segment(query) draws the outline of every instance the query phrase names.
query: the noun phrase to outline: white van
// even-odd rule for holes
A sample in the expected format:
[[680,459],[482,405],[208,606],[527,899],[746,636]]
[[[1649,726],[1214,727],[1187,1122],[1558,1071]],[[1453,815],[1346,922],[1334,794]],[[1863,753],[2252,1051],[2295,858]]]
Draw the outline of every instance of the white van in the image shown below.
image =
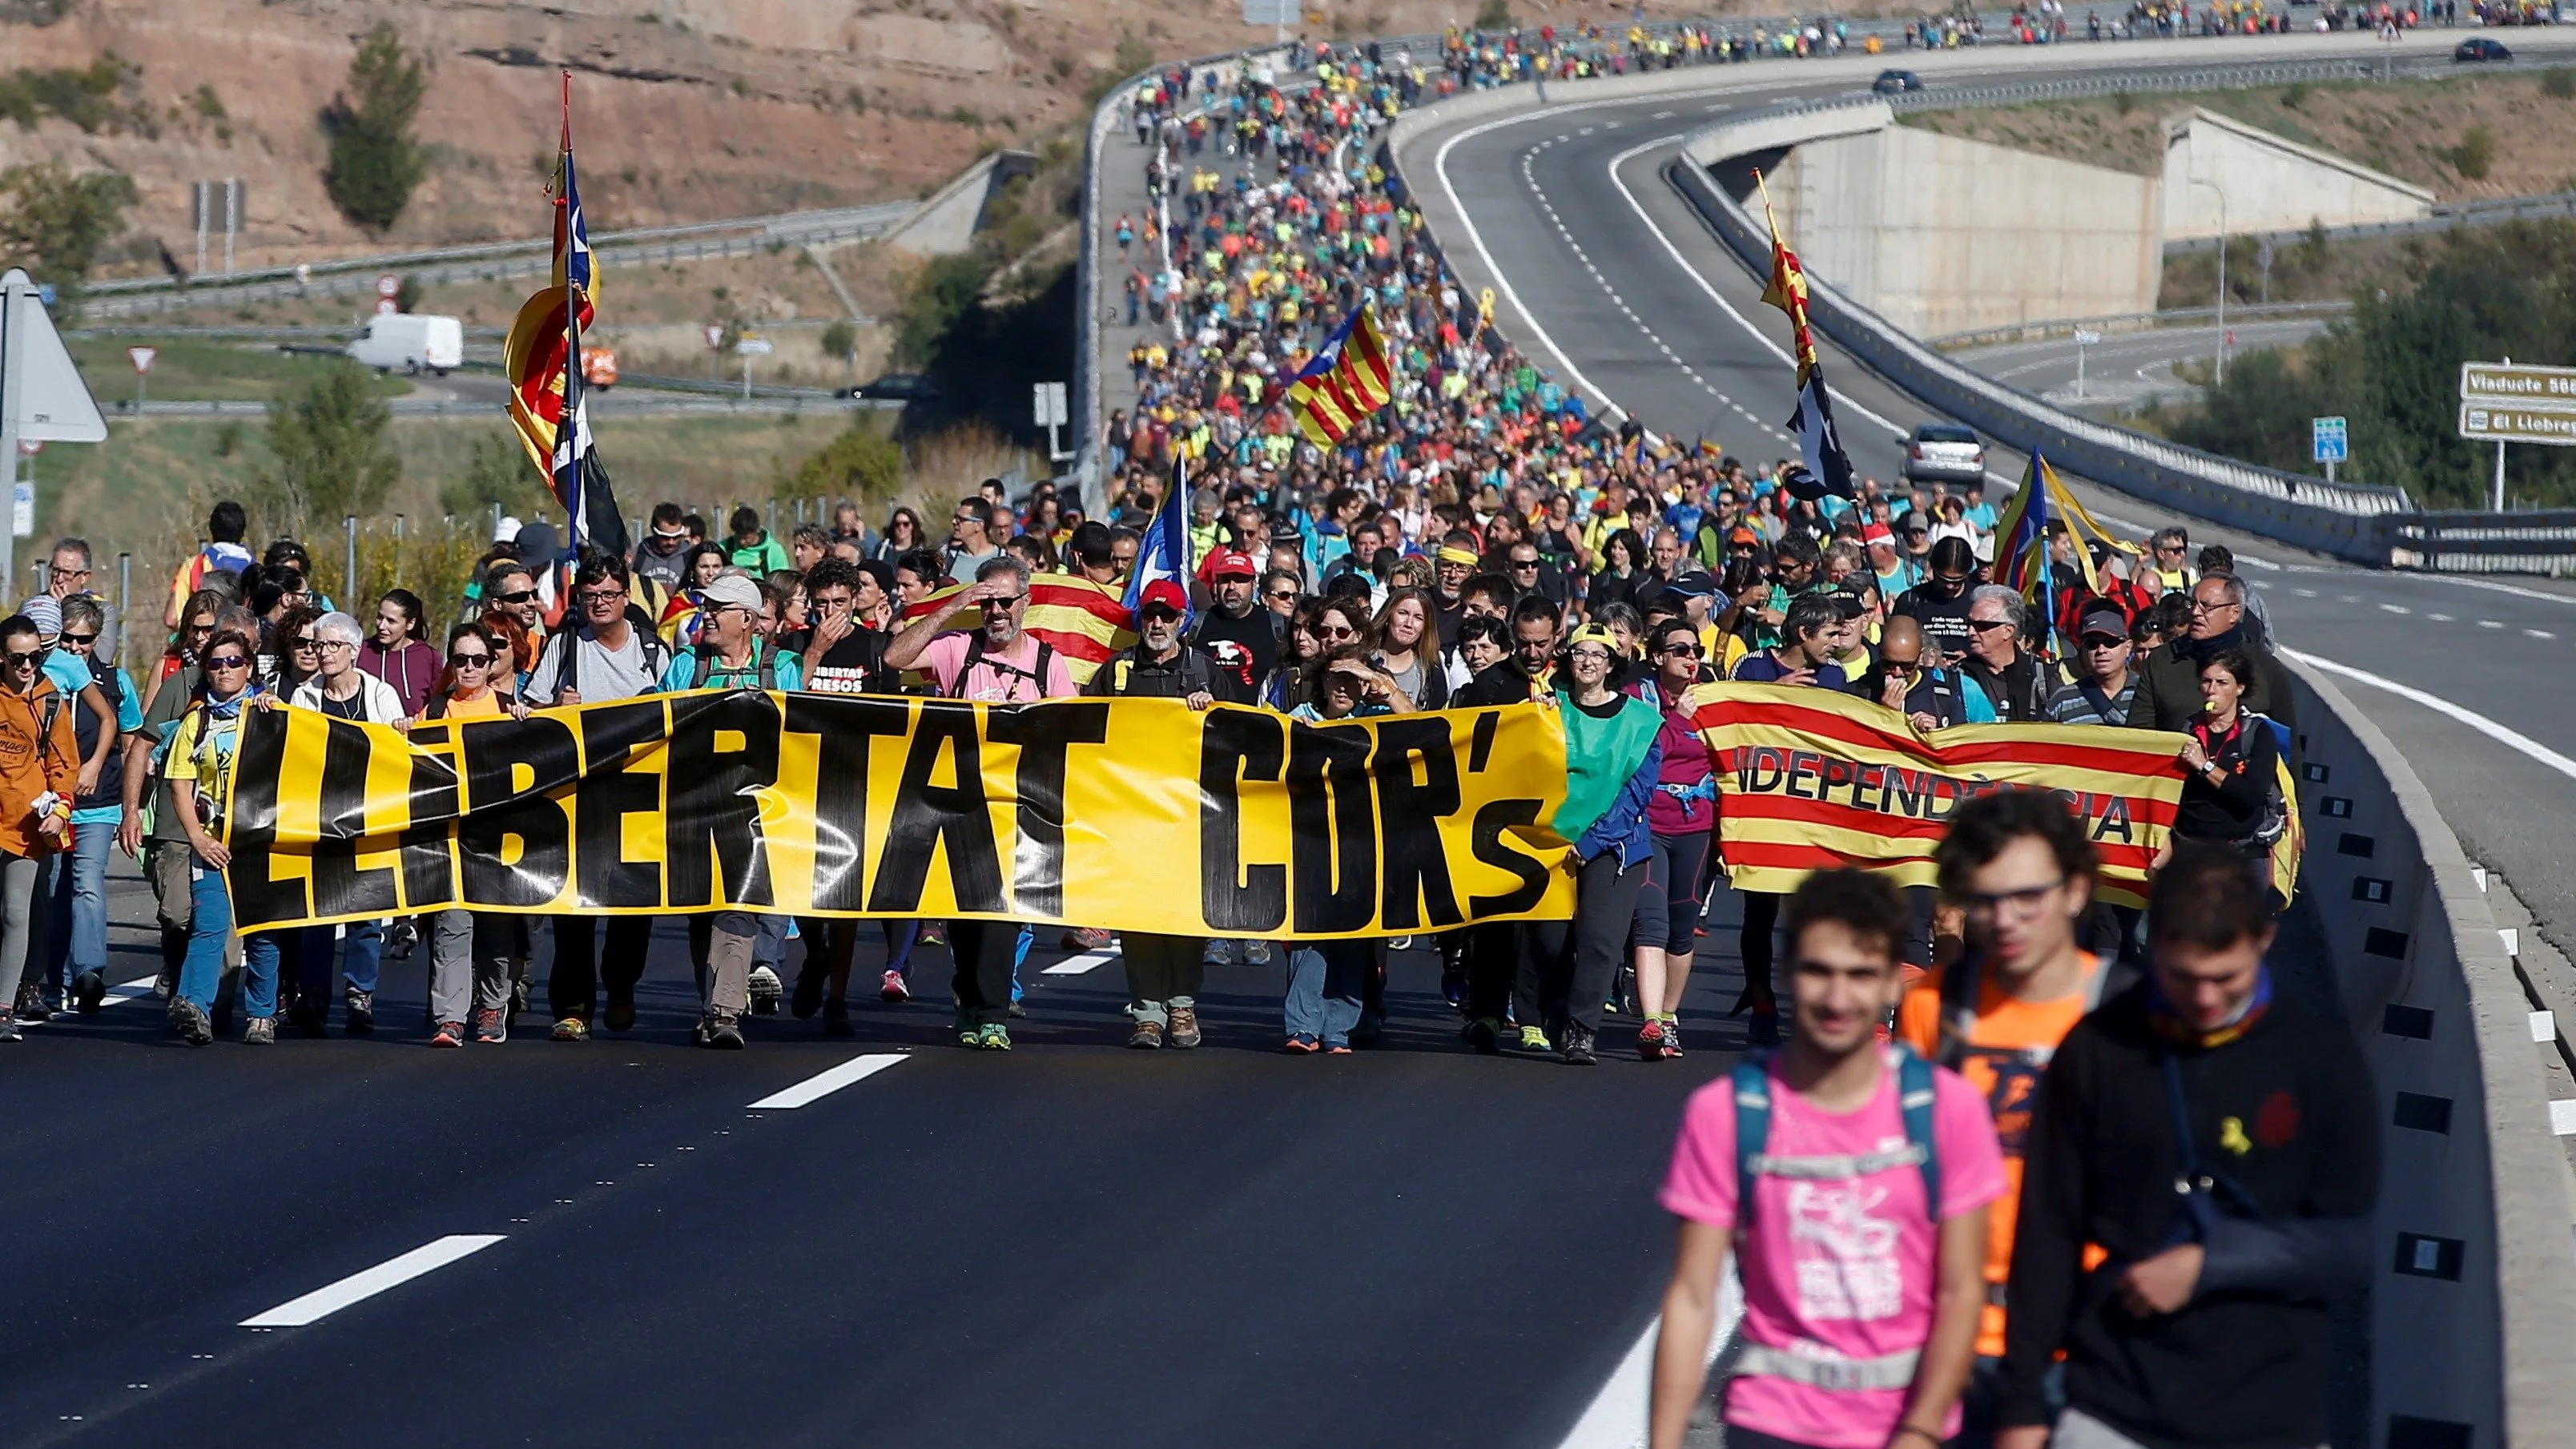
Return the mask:
[[346,352],[351,358],[384,374],[398,367],[413,375],[425,369],[442,376],[462,363],[462,333],[459,318],[423,314],[379,313],[370,318],[366,334],[348,344]]

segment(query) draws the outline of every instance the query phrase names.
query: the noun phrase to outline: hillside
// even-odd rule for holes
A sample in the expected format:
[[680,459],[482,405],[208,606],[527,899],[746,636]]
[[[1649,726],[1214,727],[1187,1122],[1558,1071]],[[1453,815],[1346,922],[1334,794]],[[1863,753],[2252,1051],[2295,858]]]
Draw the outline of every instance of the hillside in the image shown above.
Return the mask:
[[[108,53],[136,68],[79,123],[52,113],[0,124],[0,168],[38,159],[127,173],[141,196],[104,272],[140,272],[194,259],[190,182],[239,176],[248,183],[247,227],[235,260],[244,267],[383,249],[535,235],[545,224],[542,180],[557,139],[557,66],[572,67],[584,198],[594,231],[922,195],[987,149],[1028,143],[1083,118],[1092,88],[1153,58],[1193,56],[1254,43],[1263,33],[1239,24],[1237,7],[1102,0],[550,0],[547,4],[434,0],[18,0],[0,7],[0,75],[90,70]],[[335,212],[321,185],[326,146],[319,118],[343,85],[356,37],[386,19],[430,69],[417,131],[432,147],[428,177],[389,236],[371,239]],[[1317,35],[1436,30],[1462,13],[1436,0],[1311,5]],[[1643,7],[1649,16],[1681,10],[1667,0]]]
[[[2161,120],[2196,106],[2343,156],[2432,190],[2441,201],[2542,194],[2576,186],[2576,90],[2542,72],[2514,74],[2467,74],[2432,82],[2307,84],[2189,94],[2123,95],[2011,107],[1911,112],[1899,118],[1903,124],[2137,174],[2153,174],[2162,166]],[[2462,142],[2474,127],[2484,127],[2490,139],[2484,164],[2463,166]]]

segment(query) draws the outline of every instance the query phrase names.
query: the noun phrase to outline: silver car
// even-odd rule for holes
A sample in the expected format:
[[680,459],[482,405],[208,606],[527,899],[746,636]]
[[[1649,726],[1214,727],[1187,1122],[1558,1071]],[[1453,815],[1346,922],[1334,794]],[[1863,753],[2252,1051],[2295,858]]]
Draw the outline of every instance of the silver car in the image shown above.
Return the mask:
[[1956,424],[1920,423],[1910,437],[1895,440],[1906,452],[1900,471],[1908,481],[1961,483],[1986,481],[1985,449],[1972,429]]

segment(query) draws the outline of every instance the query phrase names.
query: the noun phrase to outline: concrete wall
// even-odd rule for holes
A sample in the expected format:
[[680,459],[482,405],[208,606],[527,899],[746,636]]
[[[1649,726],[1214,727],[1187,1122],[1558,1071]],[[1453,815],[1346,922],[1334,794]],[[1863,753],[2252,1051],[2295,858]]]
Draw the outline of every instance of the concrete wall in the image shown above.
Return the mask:
[[1771,185],[1783,229],[1807,269],[1911,333],[1927,335],[2061,317],[2144,311],[2153,308],[2162,267],[2157,180],[1890,124],[1862,134],[1798,142]]
[[2221,228],[2221,202],[2209,185],[2193,184],[2189,178],[2202,178],[2224,193],[2225,230],[2234,235],[2303,228],[2318,220],[2328,227],[2428,218],[2435,200],[2433,193],[2350,160],[2197,108],[2165,122],[2162,231],[2165,240],[2217,236]]
[[924,256],[954,255],[966,251],[972,244],[992,195],[1011,179],[1032,173],[1036,162],[1033,153],[1007,150],[991,153],[967,168],[924,202],[907,220],[884,236],[883,241]]

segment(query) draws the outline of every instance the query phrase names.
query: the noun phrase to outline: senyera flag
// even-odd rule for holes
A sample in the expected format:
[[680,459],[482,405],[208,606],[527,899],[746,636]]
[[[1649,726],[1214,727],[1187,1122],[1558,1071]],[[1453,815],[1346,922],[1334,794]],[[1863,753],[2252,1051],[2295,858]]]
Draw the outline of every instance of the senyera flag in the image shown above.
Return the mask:
[[[2167,841],[2183,791],[2178,734],[2097,726],[1967,725],[1921,734],[1894,710],[1835,691],[1793,686],[1726,683],[1698,686],[1682,705],[1714,756],[1720,796],[1718,850],[1732,884],[1740,890],[1788,893],[1813,870],[1851,866],[1886,874],[1902,885],[1934,885],[1933,855],[1953,811],[1968,798],[2002,788],[2043,788],[2067,800],[2101,859],[2100,897],[2115,903],[2143,906],[2150,866]],[[2274,885],[2286,901],[2295,881],[2302,836],[2286,763],[2279,776],[2290,824],[2273,853]]]
[[[1075,684],[1086,683],[1112,656],[1136,643],[1132,614],[1115,590],[1071,574],[1036,574],[1030,578],[1028,606],[1022,620],[1025,631],[1063,656]],[[907,607],[897,629],[929,615],[967,585],[951,584]],[[971,617],[961,627],[973,625]]]
[[1330,335],[1321,349],[1294,377],[1288,389],[1292,409],[1304,435],[1319,448],[1329,448],[1393,398],[1394,368],[1370,304],[1364,303]]

